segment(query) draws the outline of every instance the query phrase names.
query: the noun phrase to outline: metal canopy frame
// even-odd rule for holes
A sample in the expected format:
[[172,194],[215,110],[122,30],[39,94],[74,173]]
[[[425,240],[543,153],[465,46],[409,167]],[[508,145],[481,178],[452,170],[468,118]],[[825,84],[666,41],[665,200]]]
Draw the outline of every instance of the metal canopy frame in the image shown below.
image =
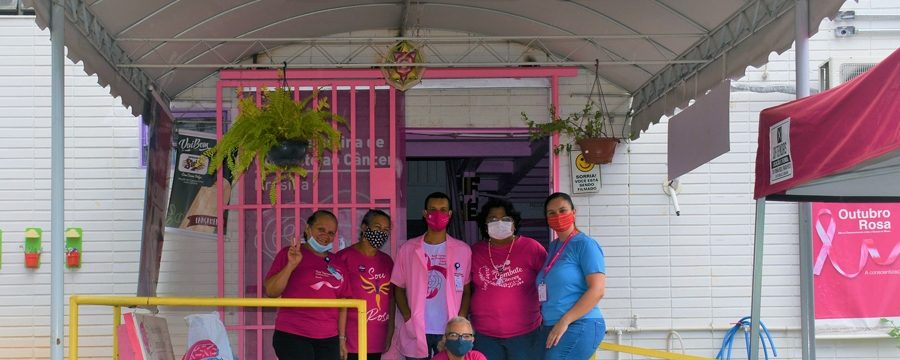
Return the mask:
[[[86,72],[104,75],[113,72],[119,79],[100,79],[101,85],[127,83],[130,94],[113,89],[113,96],[123,96],[123,103],[138,115],[143,109],[138,104],[149,102],[146,92],[149,86],[170,83],[177,69],[205,70],[212,74],[218,69],[272,67],[250,63],[254,55],[285,46],[299,46],[294,57],[304,54],[315,54],[325,60],[312,64],[291,64],[297,68],[362,68],[380,66],[365,55],[383,52],[382,45],[403,39],[415,39],[430,54],[424,67],[580,66],[590,72],[596,56],[604,67],[628,68],[630,71],[603,70],[607,75],[621,73],[642,74],[648,78],[642,85],[620,86],[634,97],[629,113],[633,116],[630,138],[637,139],[642,131],[692,98],[701,95],[711,80],[703,77],[697,85],[696,78],[707,69],[722,64],[724,77],[740,75],[747,61],[764,61],[759,55],[736,48],[750,46],[761,31],[794,8],[795,0],[748,0],[738,5],[740,9],[714,28],[700,23],[702,18],[684,11],[686,5],[659,0],[639,4],[659,16],[670,16],[683,30],[676,33],[643,33],[640,26],[601,10],[599,5],[565,1],[562,6],[574,16],[588,16],[599,24],[610,25],[609,34],[580,34],[572,29],[578,26],[511,7],[506,4],[483,4],[464,1],[404,0],[357,3],[346,1],[310,7],[270,23],[254,25],[229,38],[209,37],[191,38],[187,35],[206,24],[249,10],[249,4],[236,4],[167,38],[141,37],[139,30],[179,5],[179,1],[159,2],[160,8],[111,33],[92,11],[108,3],[86,0],[26,0],[26,4],[35,7],[39,25],[46,26],[47,10],[51,2],[59,2],[64,6],[67,19],[101,57],[69,52],[75,62],[84,56]],[[353,11],[396,13],[397,37],[332,38],[327,36],[307,38],[254,37],[278,26]],[[529,35],[420,37],[419,30],[430,24],[419,24],[419,18],[426,8],[469,13],[509,20],[541,31]],[[612,39],[636,39],[645,46],[644,58],[630,58],[603,42]],[[185,79],[172,89],[155,86],[166,102],[208,77]],[[176,43],[183,45],[188,42],[191,54],[182,56],[164,56],[160,62],[149,62],[164,47]],[[830,0],[817,5],[816,19],[821,15],[834,16],[842,0]],[[437,48],[437,44],[464,47],[462,55],[449,56]],[[692,44],[683,52],[667,44],[673,37]],[[685,79],[695,81],[692,92],[685,90]],[[478,59],[470,57],[476,50],[489,55]],[[336,54],[329,46],[339,47],[350,53]],[[227,55],[220,52],[226,44],[231,50]],[[234,50],[239,42],[247,45],[241,50]],[[675,101],[666,98],[677,92]],[[69,44],[80,42],[72,37]]]

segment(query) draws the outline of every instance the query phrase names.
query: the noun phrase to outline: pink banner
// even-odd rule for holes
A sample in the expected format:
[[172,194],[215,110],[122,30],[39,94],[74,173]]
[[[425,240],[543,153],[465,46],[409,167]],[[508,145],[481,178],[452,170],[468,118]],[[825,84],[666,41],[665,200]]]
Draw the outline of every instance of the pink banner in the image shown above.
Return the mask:
[[815,297],[815,319],[867,318],[900,316],[900,304],[892,294],[900,294],[900,234],[893,229],[893,214],[900,214],[900,204],[890,203],[812,203],[813,266]]

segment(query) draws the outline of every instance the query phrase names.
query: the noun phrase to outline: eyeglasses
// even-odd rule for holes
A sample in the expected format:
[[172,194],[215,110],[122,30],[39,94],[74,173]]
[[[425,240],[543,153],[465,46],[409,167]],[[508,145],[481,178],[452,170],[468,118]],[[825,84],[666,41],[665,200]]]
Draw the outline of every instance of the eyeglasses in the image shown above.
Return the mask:
[[507,222],[513,222],[513,220],[512,218],[508,216],[505,216],[500,218],[492,217],[491,217],[487,219],[487,223],[491,223],[500,221]]
[[454,332],[450,332],[446,334],[446,338],[450,340],[457,340],[461,338],[464,340],[469,341],[474,340],[474,335],[471,333],[464,333],[462,334]]

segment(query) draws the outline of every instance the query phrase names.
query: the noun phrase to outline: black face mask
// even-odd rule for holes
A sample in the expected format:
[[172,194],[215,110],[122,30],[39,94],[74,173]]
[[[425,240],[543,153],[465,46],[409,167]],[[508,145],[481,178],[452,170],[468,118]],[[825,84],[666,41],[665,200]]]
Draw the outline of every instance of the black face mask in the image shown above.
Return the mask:
[[384,231],[368,228],[363,231],[363,235],[373,248],[379,249],[385,244],[389,237],[388,233]]

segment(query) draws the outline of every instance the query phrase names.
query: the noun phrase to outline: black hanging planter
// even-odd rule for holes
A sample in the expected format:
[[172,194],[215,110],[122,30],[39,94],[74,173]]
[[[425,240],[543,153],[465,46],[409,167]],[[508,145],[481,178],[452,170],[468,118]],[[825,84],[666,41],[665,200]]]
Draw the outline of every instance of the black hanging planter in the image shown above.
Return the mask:
[[272,147],[267,154],[267,160],[271,163],[277,166],[298,166],[303,163],[309,143],[307,140],[283,140]]

